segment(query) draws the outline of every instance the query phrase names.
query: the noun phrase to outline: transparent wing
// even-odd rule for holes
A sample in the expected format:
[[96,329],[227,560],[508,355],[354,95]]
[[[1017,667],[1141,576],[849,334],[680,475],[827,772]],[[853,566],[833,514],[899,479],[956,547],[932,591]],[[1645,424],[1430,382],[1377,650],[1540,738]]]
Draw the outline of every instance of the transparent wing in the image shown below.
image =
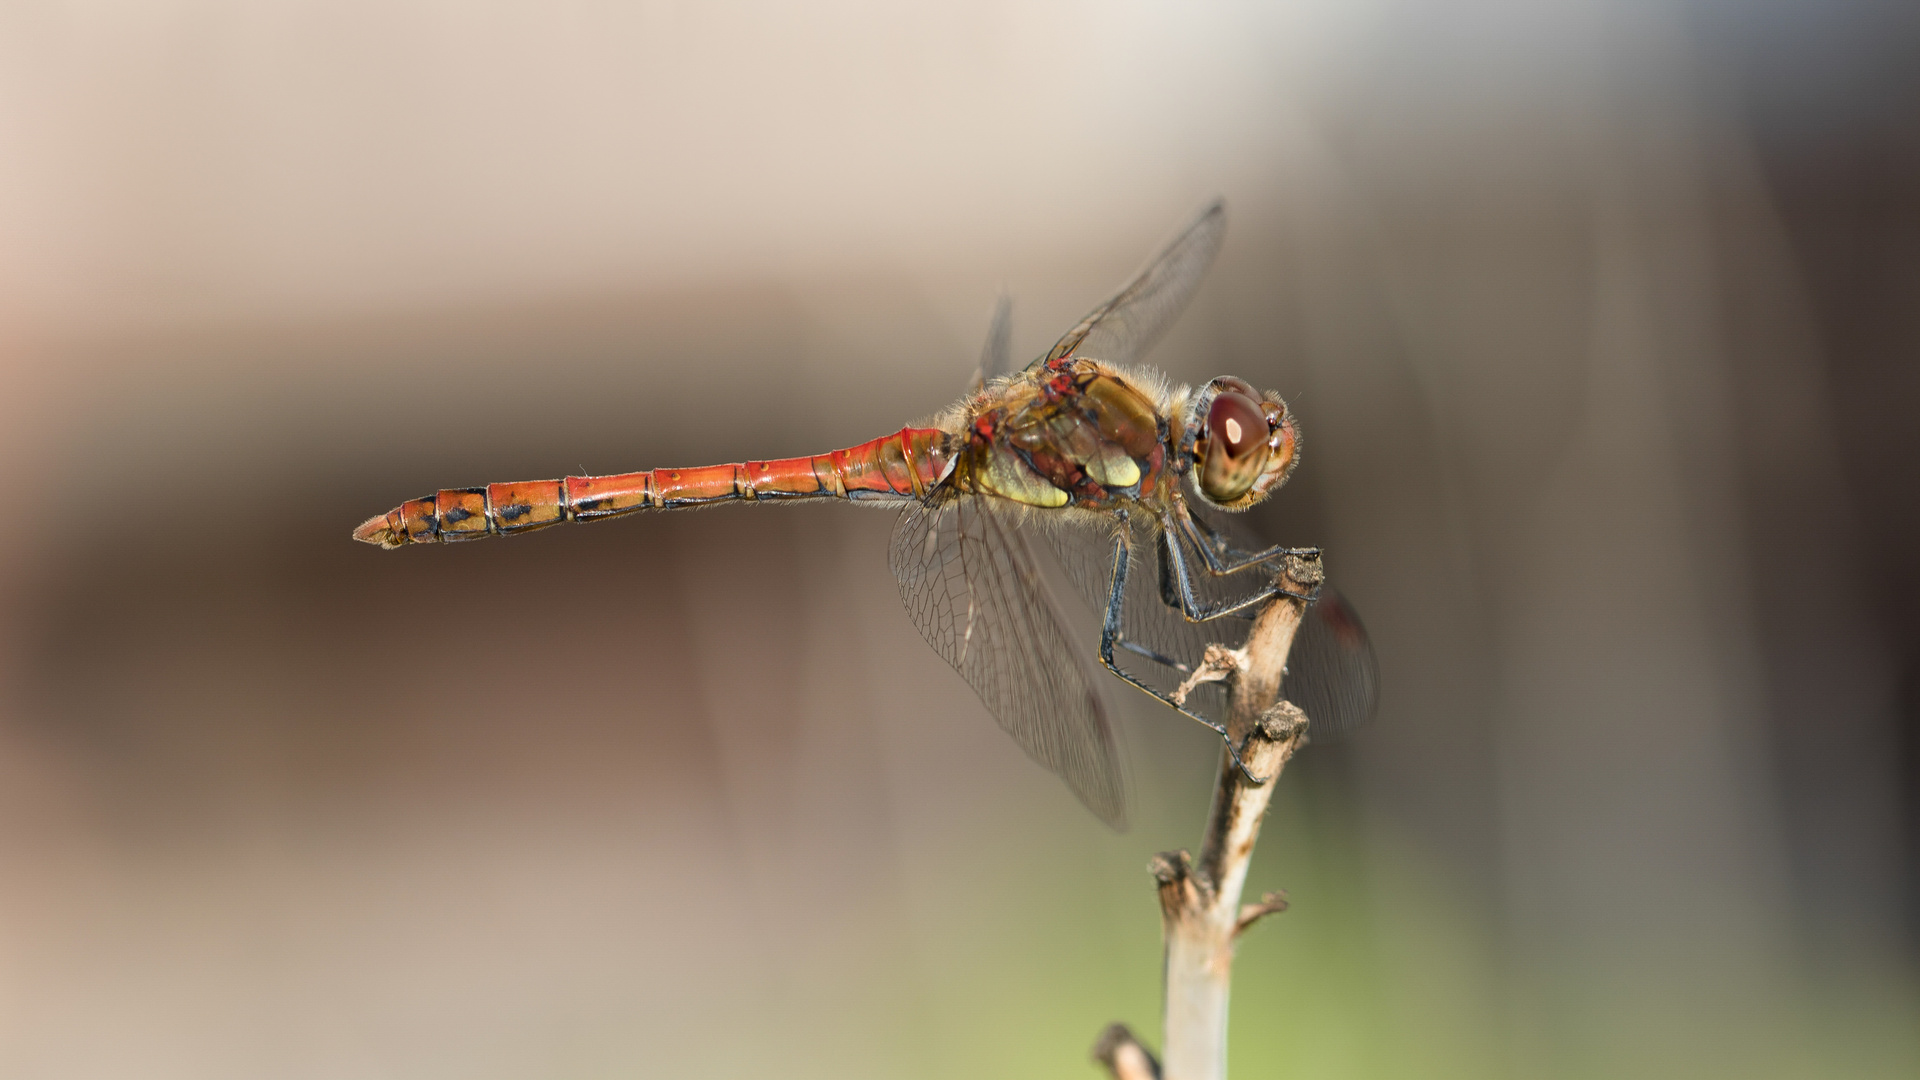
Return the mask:
[[1174,241],[1107,301],[1099,306],[1057,342],[1043,360],[1051,361],[1070,356],[1084,356],[1114,364],[1130,364],[1155,343],[1187,306],[1222,243],[1225,228],[1224,203],[1216,199]]
[[976,367],[968,386],[968,393],[978,393],[989,382],[1009,373],[1011,344],[1011,297],[1003,292],[997,300],[988,336],[983,348],[980,362]]
[[[1324,743],[1338,739],[1371,719],[1378,699],[1378,667],[1369,637],[1353,606],[1333,587],[1325,586],[1305,617],[1290,654],[1283,694],[1308,714],[1313,738]],[[1122,625],[1123,637],[1138,648],[1115,653],[1128,672],[1161,689],[1171,691],[1198,664],[1209,642],[1240,648],[1250,628],[1252,611],[1194,624],[1185,618],[1168,578],[1159,525],[1135,517],[1130,537],[1135,569],[1130,575]],[[1097,611],[1104,611],[1111,590],[1112,538],[1089,530],[1058,529],[1048,533],[1049,546],[1078,593]],[[1219,577],[1203,571],[1200,555],[1182,540],[1196,591],[1206,603],[1241,598],[1264,583],[1257,568]],[[1196,713],[1224,720],[1224,687],[1201,687],[1187,703]],[[1235,518],[1212,514],[1208,521],[1244,549],[1266,546]]]
[[1003,292],[997,300],[988,337],[983,347],[980,368],[983,381],[989,381],[1008,374],[1011,369],[1011,297]]
[[1088,808],[1117,830],[1126,826],[1126,799],[1122,767],[1112,726],[1094,686],[1088,656],[1074,645],[1043,584],[1033,552],[1009,512],[990,497],[946,492],[905,509],[896,524],[888,557],[909,616],[932,647],[966,679],[998,722],[1031,757],[1063,779]]
[[[1131,675],[1161,691],[1171,693],[1199,663],[1208,644],[1217,643],[1233,648],[1243,645],[1252,620],[1233,615],[1201,623],[1189,622],[1179,610],[1177,595],[1166,587],[1160,528],[1149,515],[1134,515],[1129,524],[1130,570],[1122,616],[1123,645],[1115,651],[1116,662]],[[1073,586],[1095,613],[1104,613],[1112,590],[1113,534],[1103,530],[1062,527],[1044,533],[1049,548]],[[1186,704],[1201,715],[1218,719],[1225,717],[1225,687],[1215,682],[1197,688]],[[1257,586],[1257,580],[1221,579],[1195,583],[1210,600],[1243,593]]]
[[[1309,716],[1311,737],[1323,743],[1344,737],[1371,720],[1377,709],[1380,677],[1376,655],[1365,626],[1352,603],[1331,583],[1322,586],[1317,601],[1309,608],[1290,651],[1283,694]],[[1246,516],[1192,510],[1233,545],[1244,550],[1259,550],[1270,542],[1253,531]]]
[[1379,681],[1377,661],[1367,631],[1349,602],[1335,589],[1323,585],[1319,597],[1309,609],[1290,651],[1283,689],[1284,695],[1308,715],[1310,737],[1322,742],[1340,738],[1370,720],[1377,706]]

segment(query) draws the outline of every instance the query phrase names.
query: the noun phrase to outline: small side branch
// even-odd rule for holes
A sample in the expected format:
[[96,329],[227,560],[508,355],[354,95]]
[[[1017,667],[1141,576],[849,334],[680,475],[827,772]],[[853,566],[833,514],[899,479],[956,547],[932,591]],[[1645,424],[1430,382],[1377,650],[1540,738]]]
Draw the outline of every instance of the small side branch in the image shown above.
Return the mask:
[[1205,684],[1230,680],[1238,671],[1243,658],[1239,652],[1218,644],[1210,644],[1207,648],[1201,665],[1169,695],[1176,704],[1183,705],[1195,689]]
[[[1174,695],[1178,701],[1207,681],[1231,682],[1229,736],[1239,746],[1244,772],[1223,752],[1198,860],[1185,851],[1162,853],[1149,864],[1158,888],[1165,942],[1165,1057],[1161,1072],[1141,1074],[1169,1080],[1223,1080],[1226,1074],[1227,1018],[1233,948],[1240,934],[1260,918],[1287,908],[1284,894],[1270,893],[1242,908],[1240,900],[1259,830],[1281,770],[1305,739],[1309,720],[1299,708],[1278,698],[1287,656],[1306,609],[1306,601],[1282,594],[1262,608],[1243,648],[1209,647],[1204,662]],[[1288,591],[1311,596],[1323,580],[1317,557],[1289,556],[1278,573]],[[1103,1035],[1097,1053],[1120,1028],[1116,1024]],[[1115,1077],[1131,1077],[1108,1064]]]
[[1243,905],[1235,925],[1234,934],[1235,940],[1261,918],[1269,914],[1274,914],[1285,911],[1289,905],[1284,891],[1264,893],[1259,903]]
[[1161,1080],[1159,1061],[1137,1039],[1125,1024],[1114,1023],[1104,1030],[1093,1048],[1094,1059],[1104,1066],[1115,1080]]

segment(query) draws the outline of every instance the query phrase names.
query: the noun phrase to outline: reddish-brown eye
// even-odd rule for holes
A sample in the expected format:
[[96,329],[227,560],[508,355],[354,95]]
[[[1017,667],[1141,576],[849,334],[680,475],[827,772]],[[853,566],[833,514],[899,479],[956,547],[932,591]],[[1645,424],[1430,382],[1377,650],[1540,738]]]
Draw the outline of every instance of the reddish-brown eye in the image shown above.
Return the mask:
[[1223,391],[1216,394],[1209,407],[1206,426],[1207,438],[1203,448],[1197,482],[1202,494],[1220,505],[1236,503],[1247,495],[1266,467],[1270,456],[1269,442],[1271,433],[1266,413],[1255,398],[1233,391]]
[[1222,393],[1229,392],[1238,393],[1250,399],[1258,401],[1261,395],[1255,388],[1245,381],[1235,377],[1220,377],[1212,380],[1216,387]]
[[1240,459],[1256,446],[1264,445],[1269,434],[1265,413],[1252,398],[1235,392],[1222,392],[1215,397],[1209,410],[1207,425],[1210,438],[1233,458]]

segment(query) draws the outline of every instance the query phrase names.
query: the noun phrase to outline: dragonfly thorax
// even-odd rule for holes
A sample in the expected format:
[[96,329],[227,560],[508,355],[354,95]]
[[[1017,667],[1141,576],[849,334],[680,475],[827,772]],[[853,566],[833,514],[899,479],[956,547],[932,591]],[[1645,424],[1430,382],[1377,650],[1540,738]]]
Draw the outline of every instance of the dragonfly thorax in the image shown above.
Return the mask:
[[1077,359],[1055,368],[1029,371],[999,384],[972,402],[965,428],[965,483],[973,489],[1034,507],[1108,509],[1122,502],[1162,502],[1173,492],[1178,476],[1169,470],[1171,426],[1153,387],[1096,361]]

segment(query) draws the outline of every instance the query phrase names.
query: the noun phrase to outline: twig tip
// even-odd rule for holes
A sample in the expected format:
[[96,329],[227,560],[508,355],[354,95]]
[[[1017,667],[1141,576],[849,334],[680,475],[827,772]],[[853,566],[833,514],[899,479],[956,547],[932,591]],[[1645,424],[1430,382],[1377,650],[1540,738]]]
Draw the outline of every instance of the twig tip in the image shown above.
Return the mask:
[[1291,702],[1283,699],[1275,702],[1260,714],[1256,727],[1257,735],[1273,742],[1283,742],[1305,735],[1309,725],[1309,719],[1303,711]]
[[1168,885],[1190,876],[1193,865],[1191,854],[1184,849],[1156,854],[1149,862],[1148,871],[1160,885]]
[[1125,1024],[1113,1023],[1103,1031],[1093,1047],[1093,1058],[1105,1067],[1116,1080],[1158,1080],[1161,1074],[1159,1061],[1137,1039]]

